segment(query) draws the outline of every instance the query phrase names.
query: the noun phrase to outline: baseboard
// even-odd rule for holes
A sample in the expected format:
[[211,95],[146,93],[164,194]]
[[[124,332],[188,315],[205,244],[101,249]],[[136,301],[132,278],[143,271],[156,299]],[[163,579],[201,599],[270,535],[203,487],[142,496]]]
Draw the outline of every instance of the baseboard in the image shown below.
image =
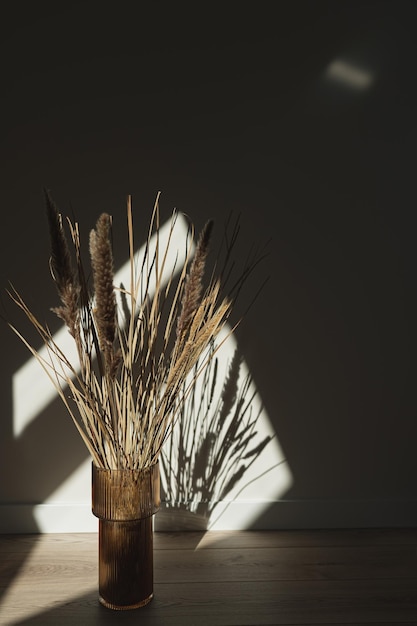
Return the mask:
[[[319,501],[315,500],[297,501],[291,500],[271,501],[234,501],[217,503],[210,518],[201,513],[192,512],[183,505],[169,506],[163,502],[160,511],[154,516],[154,527],[156,531],[209,530],[260,530],[283,529],[407,527],[417,527],[417,501],[410,500],[388,501],[361,500],[357,501]],[[0,504],[0,533],[44,533],[97,532],[98,524],[91,511],[91,503],[73,503],[68,502],[35,505],[23,504]]]

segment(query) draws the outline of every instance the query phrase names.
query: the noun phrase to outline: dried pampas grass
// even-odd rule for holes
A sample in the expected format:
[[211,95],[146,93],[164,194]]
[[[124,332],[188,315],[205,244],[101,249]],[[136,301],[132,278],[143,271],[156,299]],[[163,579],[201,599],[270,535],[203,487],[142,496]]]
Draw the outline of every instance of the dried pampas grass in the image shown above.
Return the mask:
[[[60,298],[60,306],[52,309],[65,323],[76,344],[79,363],[71,362],[55,341],[47,325],[41,323],[29,309],[17,291],[12,287],[9,294],[18,307],[23,311],[40,336],[48,354],[47,359],[27,341],[14,325],[9,325],[40,363],[54,385],[92,457],[98,467],[142,469],[156,463],[163,445],[194,386],[196,379],[216,353],[215,341],[230,315],[233,297],[223,297],[223,279],[212,276],[204,288],[205,273],[212,223],[208,221],[199,238],[192,258],[194,229],[190,226],[179,276],[166,264],[177,215],[174,211],[171,221],[167,247],[162,249],[160,238],[158,195],[152,215],[142,263],[138,264],[135,256],[133,218],[130,196],[127,202],[127,225],[129,248],[130,282],[128,286],[115,286],[111,239],[111,217],[105,213],[100,216],[89,240],[91,271],[85,272],[81,256],[81,245],[78,224],[62,218],[48,191],[45,191],[51,245],[50,270]],[[237,283],[236,293],[249,272],[247,267]],[[85,277],[91,274],[93,285]]]

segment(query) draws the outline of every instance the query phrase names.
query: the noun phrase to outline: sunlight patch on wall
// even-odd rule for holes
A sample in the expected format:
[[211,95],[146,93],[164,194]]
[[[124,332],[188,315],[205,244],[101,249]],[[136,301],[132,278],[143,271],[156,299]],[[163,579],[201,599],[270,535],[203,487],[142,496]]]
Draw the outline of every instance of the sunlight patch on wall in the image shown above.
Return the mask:
[[[205,515],[208,529],[217,530],[248,528],[271,502],[280,498],[290,487],[293,479],[275,433],[244,359],[240,357],[236,383],[239,410],[244,412],[244,418],[227,429],[237,411],[236,402],[229,407],[229,416],[223,411],[222,424],[199,417],[200,423],[194,422],[195,441],[187,444],[193,447],[194,453],[187,452],[189,459],[195,453],[196,468],[174,455],[179,442],[178,430],[174,430],[173,445],[165,446],[172,453],[168,461],[165,453],[165,472],[161,470],[163,490],[168,493],[167,499],[171,513],[176,506],[186,511]],[[42,504],[34,507],[34,515],[41,532],[91,532],[96,530],[97,524],[91,512],[91,459],[88,458],[51,493]],[[56,397],[56,390],[33,356],[13,376],[14,428],[15,437],[20,436],[25,429]],[[216,393],[212,405],[222,402],[223,386],[230,376],[231,364],[238,350],[235,336],[231,335],[216,353]],[[188,226],[184,217],[179,213],[173,232],[175,239],[168,247],[168,254],[164,276],[164,285],[168,282],[173,270],[177,271],[182,265]],[[53,337],[74,364],[78,361],[74,343],[66,328],[62,328]],[[126,263],[115,275],[115,286],[130,285],[130,264]],[[215,442],[217,436],[217,446],[232,446],[229,454],[220,454],[221,462],[214,462],[210,442]],[[179,473],[189,483],[196,480],[192,492],[176,492]],[[166,250],[171,225],[167,223],[160,230],[160,248]],[[203,375],[196,384],[196,396],[206,402]],[[136,255],[136,263],[140,265],[144,257],[144,246]],[[200,489],[204,480],[214,483],[210,491]],[[207,471],[215,471],[209,475],[203,476],[202,460],[205,460]],[[191,404],[185,417],[186,422],[198,417],[191,415]],[[41,348],[41,355],[48,359],[47,349]],[[73,513],[63,519],[63,512],[71,509]],[[231,331],[227,326],[223,332],[223,337]],[[208,376],[214,375],[212,370],[208,369]],[[212,504],[206,506],[208,499]]]
[[98,532],[98,520],[93,515],[91,509],[91,457],[83,461],[41,504],[33,507],[33,515],[40,532],[58,533],[63,532]]
[[368,88],[374,83],[374,77],[373,73],[350,62],[342,59],[335,59],[327,68],[325,72],[325,78],[334,82],[337,82],[349,88],[356,90],[363,90]]
[[156,522],[159,529],[164,530],[163,518],[166,517],[166,529],[183,527],[219,530],[248,528],[271,502],[280,499],[293,483],[292,476],[265,408],[259,395],[246,363],[240,354],[235,335],[228,335],[231,327],[226,327],[218,338],[219,344],[225,339],[218,351],[196,383],[195,393],[185,405],[182,418],[175,426],[171,441],[165,446],[160,459],[163,496],[166,501],[164,511]]
[[[247,399],[250,403],[250,416],[246,416],[247,421],[254,421],[254,436],[250,443],[244,445],[245,434],[240,438],[241,452],[235,475],[242,474],[228,493],[218,494],[218,503],[209,518],[208,530],[226,530],[231,529],[238,530],[248,528],[261,515],[271,502],[279,500],[293,484],[293,477],[278,440],[277,435],[271,424],[268,414],[256,389],[254,381],[250,379],[250,383],[246,392]],[[231,336],[222,347],[219,356],[219,363],[222,369],[221,376],[225,381],[227,374],[227,366],[238,347],[235,336]],[[240,371],[239,381],[240,387],[250,374],[246,361],[242,361]],[[230,479],[233,485],[233,475]],[[254,454],[255,449],[259,452]]]

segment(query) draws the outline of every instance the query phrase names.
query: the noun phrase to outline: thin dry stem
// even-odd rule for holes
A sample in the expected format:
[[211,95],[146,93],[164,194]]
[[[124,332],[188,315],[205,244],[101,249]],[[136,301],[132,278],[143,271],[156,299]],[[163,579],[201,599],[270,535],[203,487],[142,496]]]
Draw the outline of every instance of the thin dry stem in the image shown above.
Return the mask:
[[208,351],[229,317],[232,305],[227,297],[220,299],[221,283],[212,277],[204,290],[204,273],[212,224],[207,222],[199,238],[193,260],[191,241],[194,229],[190,226],[180,267],[178,253],[173,267],[168,267],[169,249],[173,245],[178,214],[173,213],[167,243],[163,246],[160,238],[159,193],[153,210],[142,259],[135,252],[131,196],[127,199],[127,219],[130,284],[120,288],[124,315],[118,315],[114,283],[113,260],[111,240],[111,217],[103,212],[90,235],[90,254],[94,290],[90,293],[81,257],[79,226],[67,219],[73,249],[71,256],[60,215],[48,192],[47,208],[51,239],[51,271],[62,304],[53,311],[65,321],[77,347],[78,363],[72,363],[55,342],[47,327],[36,319],[17,292],[12,289],[9,294],[39,333],[47,350],[48,360],[28,343],[16,328],[11,327],[47,373],[62,400],[96,465],[108,468],[116,467],[145,468],[156,461],[186,399],[193,390],[196,380],[217,350]]

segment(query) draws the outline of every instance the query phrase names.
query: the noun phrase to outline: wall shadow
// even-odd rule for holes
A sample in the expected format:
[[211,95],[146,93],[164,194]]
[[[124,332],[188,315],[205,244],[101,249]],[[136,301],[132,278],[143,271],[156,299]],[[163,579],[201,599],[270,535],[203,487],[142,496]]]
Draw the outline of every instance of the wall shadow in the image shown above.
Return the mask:
[[[259,424],[263,406],[254,407],[253,403],[256,393],[250,373],[241,373],[243,358],[237,347],[224,374],[224,370],[218,377],[218,358],[213,356],[184,405],[172,434],[161,454],[160,460],[161,472],[161,496],[163,505],[156,518],[156,530],[206,530],[219,505],[247,486],[247,475],[273,437],[268,434],[259,439]],[[272,468],[263,466],[262,473],[266,473]],[[251,483],[257,479],[251,476]]]

